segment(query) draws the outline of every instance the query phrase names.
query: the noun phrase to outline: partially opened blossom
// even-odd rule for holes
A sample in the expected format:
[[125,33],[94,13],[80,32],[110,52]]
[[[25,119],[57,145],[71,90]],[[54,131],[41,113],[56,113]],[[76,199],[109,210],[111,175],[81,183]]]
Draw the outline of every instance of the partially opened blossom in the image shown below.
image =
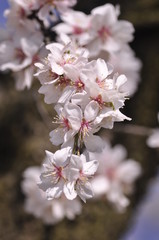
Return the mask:
[[21,186],[22,190],[25,195],[26,199],[25,200],[25,211],[31,214],[32,214],[36,217],[42,219],[44,223],[49,224],[55,224],[62,220],[65,217],[71,220],[72,220],[78,215],[81,213],[82,207],[80,202],[78,198],[77,198],[72,201],[68,200],[63,196],[59,199],[58,200],[54,199],[49,201],[46,199],[46,195],[44,191],[40,190],[37,185],[37,182],[39,182],[39,177],[42,171],[42,167],[33,166],[35,167],[31,167],[27,168],[23,174],[24,179],[22,182]]
[[141,172],[141,167],[138,163],[131,159],[126,160],[126,151],[124,147],[120,145],[114,146],[116,147],[111,148],[109,144],[105,142],[105,149],[100,153],[90,153],[90,159],[98,159],[99,163],[99,167],[97,171],[96,175],[92,181],[92,184],[95,195],[97,198],[105,195],[108,200],[116,207],[118,211],[122,212],[129,203],[129,201],[126,195],[131,193],[133,189],[133,183],[136,179],[136,178],[140,176]]
[[98,165],[98,160],[86,161],[86,157],[83,155],[78,156],[76,155],[72,155],[71,158],[70,162],[70,166],[68,176],[68,181],[65,185],[64,188],[64,192],[67,198],[71,200],[75,199],[77,196],[77,195],[85,202],[87,201],[85,200],[93,197],[93,193],[90,181],[89,180],[95,173],[97,169]]

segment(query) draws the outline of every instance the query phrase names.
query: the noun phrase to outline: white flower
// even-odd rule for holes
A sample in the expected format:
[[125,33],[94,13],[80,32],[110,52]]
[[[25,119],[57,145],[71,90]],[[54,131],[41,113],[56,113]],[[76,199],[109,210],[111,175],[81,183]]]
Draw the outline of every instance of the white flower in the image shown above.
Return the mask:
[[64,188],[64,192],[67,198],[71,200],[75,198],[76,198],[77,194],[85,203],[87,198],[88,199],[92,197],[93,195],[93,193],[90,182],[89,183],[89,178],[93,176],[96,171],[98,166],[98,162],[95,160],[90,161],[88,162],[86,161],[86,157],[83,155],[78,156],[76,155],[72,155],[71,157],[69,170],[68,177],[68,183],[65,184]]
[[[59,43],[55,43],[47,45],[46,48],[52,53],[49,53],[47,59],[44,59],[42,63],[38,63],[34,64],[40,69],[36,75],[40,81],[42,85],[38,92],[45,94],[45,102],[49,104],[59,102],[64,104],[66,100],[68,101],[69,96],[71,96],[74,91],[82,91],[81,81],[79,81],[80,74],[79,69],[87,62],[87,58],[85,54],[85,50],[80,49],[72,42],[68,41],[65,45]],[[76,75],[77,79],[75,79],[75,71],[77,71]]]
[[34,167],[36,166],[27,168],[23,174],[24,179],[21,185],[23,193],[24,193],[26,197],[25,202],[25,211],[29,213],[34,215],[35,217],[40,218],[42,219],[44,223],[49,224],[55,224],[62,220],[65,216],[69,219],[72,220],[76,217],[75,216],[80,214],[81,212],[82,207],[80,202],[77,198],[72,201],[67,200],[63,195],[59,200],[54,199],[49,201],[46,199],[46,195],[43,191],[38,188],[37,183],[38,181],[39,183],[39,177],[41,173],[42,169],[39,167]]
[[[10,0],[10,9],[5,10],[4,13],[4,14],[7,19],[7,23],[6,21],[7,26],[7,30],[8,29],[13,33],[11,34],[15,34],[14,29],[15,29],[17,35],[20,32],[25,38],[26,31],[34,32],[38,30],[36,29],[39,29],[39,25],[37,21],[35,19],[33,20],[28,19],[28,15],[30,15],[31,14],[34,7],[36,8],[35,5],[33,8],[33,4],[34,5],[32,0],[23,0],[25,1],[19,0]],[[37,0],[33,0],[36,1],[37,8],[39,5]]]
[[[98,113],[96,117],[95,122],[96,124],[100,124],[101,127],[108,128],[112,128],[113,126],[114,121],[121,121],[126,120],[124,119],[130,120],[130,118],[128,118],[119,111],[119,107],[120,109],[124,104],[125,98],[127,94],[121,91],[121,88],[123,85],[127,80],[126,76],[125,75],[121,75],[115,74],[112,79],[110,75],[112,72],[112,68],[107,65],[104,60],[100,59],[95,60],[97,61],[91,61],[90,63],[86,64],[85,68],[82,70],[82,81],[84,82],[86,91],[87,91],[89,97],[88,98],[92,99],[92,101],[96,102],[98,106]],[[81,102],[83,101],[78,99],[83,98],[83,94],[79,95],[79,93],[75,100],[73,95],[73,102]]]
[[[158,129],[154,129],[152,134],[151,134],[147,140],[147,145],[152,148],[159,148],[159,129],[157,128]],[[158,117],[158,123],[159,121],[159,114],[158,112],[157,119]]]
[[46,52],[46,50],[42,48],[41,44],[42,46],[43,37],[40,32],[37,31],[35,34],[30,35],[29,31],[27,37],[22,36],[18,34],[11,37],[11,33],[8,37],[9,38],[5,40],[0,43],[0,54],[1,52],[0,61],[0,70],[4,71],[7,70],[12,70],[15,74],[16,83],[17,89],[23,89],[26,87],[30,87],[32,82],[33,76],[35,69],[34,64],[35,62],[40,60],[40,58],[45,56]]
[[89,29],[90,39],[88,43],[87,44],[88,50],[89,48],[91,56],[95,56],[102,50],[104,50],[110,52],[115,52],[121,49],[121,48],[124,44],[129,42],[132,41],[133,37],[132,35],[134,31],[134,29],[131,23],[127,21],[119,20],[117,18],[119,14],[119,11],[113,5],[109,4],[104,5],[96,8],[92,10],[91,14],[92,14],[91,28]]
[[114,53],[108,54],[107,52],[103,51],[101,52],[99,56],[107,62],[111,64],[113,66],[114,70],[114,72],[116,72],[119,74],[123,74],[127,77],[127,81],[121,87],[121,91],[126,92],[128,92],[129,95],[133,95],[137,89],[139,81],[140,81],[140,74],[139,74],[142,65],[140,60],[137,58],[136,58],[134,53],[132,49],[127,45],[126,45],[119,51]]
[[53,30],[57,32],[55,33],[61,34],[61,32],[71,35],[73,39],[81,41],[79,39],[87,38],[89,37],[87,31],[90,26],[91,16],[89,16],[82,12],[78,11],[71,10],[71,11],[65,13],[61,15],[61,19],[63,20],[63,23],[59,23],[57,26],[53,27]]
[[119,12],[119,8],[114,6],[110,4],[106,4],[96,8],[91,11],[91,15],[87,16],[80,12],[70,11],[70,16],[66,15],[62,16],[62,18],[65,23],[60,24],[59,26],[55,27],[55,32],[59,33],[63,31],[68,34],[69,34],[78,41],[79,45],[84,46],[89,50],[91,56],[96,56],[103,50],[112,53],[118,51],[128,42],[132,41],[134,29],[131,23],[127,21],[119,20],[118,19]]
[[99,161],[99,167],[96,175],[92,181],[92,184],[94,192],[96,197],[99,197],[106,194],[106,198],[116,207],[118,211],[122,212],[129,203],[129,202],[128,198],[123,194],[128,194],[132,192],[132,189],[133,183],[138,176],[140,176],[141,172],[141,168],[139,164],[133,160],[129,159],[125,160],[126,156],[126,152],[125,148],[119,145],[118,145],[113,148],[111,148],[109,144],[105,142],[106,146],[105,149],[100,153],[90,153],[90,159],[98,159]]
[[55,199],[53,198],[58,198],[62,195],[63,191],[63,188],[66,180],[65,171],[66,168],[69,163],[69,158],[71,153],[71,149],[69,146],[68,148],[64,148],[55,152],[54,154],[48,151],[46,151],[46,155],[47,157],[45,162],[43,165],[45,169],[45,170],[40,176],[41,182],[38,184],[40,188],[41,189],[46,192],[46,193],[48,200]]
[[56,106],[56,110],[57,110],[59,115],[59,119],[57,119],[57,123],[60,123],[59,127],[51,132],[50,135],[51,139],[50,139],[53,144],[55,145],[64,144],[61,146],[72,146],[72,147],[76,144],[77,149],[80,149],[83,145],[84,144],[86,148],[90,151],[99,151],[103,146],[103,142],[99,136],[92,135],[98,131],[100,127],[96,124],[95,125],[95,120],[99,111],[99,107],[97,103],[95,101],[91,101],[85,108],[83,113],[82,109],[78,106],[72,103],[67,103],[64,107],[64,108],[59,105]]

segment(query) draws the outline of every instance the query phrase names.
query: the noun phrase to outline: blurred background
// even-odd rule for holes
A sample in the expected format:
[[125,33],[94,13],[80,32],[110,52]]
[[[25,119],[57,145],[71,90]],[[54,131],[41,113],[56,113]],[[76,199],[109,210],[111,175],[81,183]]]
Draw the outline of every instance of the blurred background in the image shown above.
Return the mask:
[[[143,222],[144,217],[138,221],[143,203],[153,192],[157,199],[156,189],[152,191],[148,190],[149,183],[157,176],[159,161],[159,153],[157,149],[150,149],[146,144],[147,134],[134,134],[121,131],[128,123],[120,124],[115,123],[115,128],[113,132],[105,132],[105,134],[111,135],[113,145],[119,143],[124,145],[127,149],[129,157],[134,159],[140,163],[143,169],[142,177],[136,182],[134,194],[130,197],[131,203],[124,214],[117,213],[105,200],[95,202],[91,201],[83,206],[82,214],[73,221],[65,220],[54,226],[45,226],[40,219],[35,219],[32,215],[26,214],[23,207],[24,199],[20,186],[22,178],[22,172],[29,166],[41,164],[45,154],[45,149],[55,151],[49,140],[49,133],[53,128],[51,122],[53,118],[52,108],[43,102],[43,96],[38,94],[39,84],[36,79],[31,90],[26,90],[19,92],[15,90],[14,82],[11,75],[1,73],[0,77],[0,176],[0,239],[3,240],[71,240],[69,239],[78,240],[84,239],[91,240],[115,240],[119,239],[130,240],[155,240],[159,239],[158,224],[150,226],[148,221]],[[135,28],[135,38],[131,45],[137,57],[141,59],[143,66],[141,73],[141,81],[135,94],[126,104],[123,112],[133,119],[130,124],[153,128],[158,127],[157,115],[159,108],[159,42],[159,0],[138,0],[130,1],[126,0],[114,1],[90,0],[85,1],[79,0],[76,9],[89,13],[92,8],[109,2],[115,5],[120,3],[121,11],[120,18],[127,20],[133,23]],[[1,0],[0,7],[1,18],[0,19],[0,26],[4,26],[3,10],[7,7],[7,1]],[[159,221],[159,215],[156,214],[155,222]],[[155,209],[159,208],[159,204],[155,204]],[[149,224],[149,228],[145,227]]]

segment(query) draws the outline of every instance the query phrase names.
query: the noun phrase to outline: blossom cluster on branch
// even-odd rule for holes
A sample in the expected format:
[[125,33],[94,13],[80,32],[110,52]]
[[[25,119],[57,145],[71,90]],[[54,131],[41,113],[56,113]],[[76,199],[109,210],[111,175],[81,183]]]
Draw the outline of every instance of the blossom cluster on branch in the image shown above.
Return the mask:
[[[94,191],[99,196],[106,194],[107,198],[121,211],[127,206],[129,201],[124,194],[131,192],[133,182],[140,174],[141,170],[138,164],[131,160],[122,162],[121,157],[106,159],[101,163],[100,158],[105,157],[111,151],[107,144],[98,134],[102,128],[112,129],[115,122],[131,120],[119,110],[124,106],[127,96],[135,92],[139,78],[140,62],[135,56],[129,45],[133,38],[134,28],[130,22],[117,19],[120,12],[119,8],[109,4],[93,9],[90,15],[70,9],[76,2],[75,0],[48,1],[34,0],[27,1],[15,0],[10,0],[11,9],[4,11],[7,18],[7,30],[1,30],[2,34],[0,38],[0,71],[11,70],[15,76],[17,89],[30,88],[34,76],[38,78],[41,85],[39,93],[44,94],[44,101],[48,104],[53,104],[57,114],[53,121],[58,127],[50,132],[50,139],[53,145],[61,147],[54,153],[46,150],[46,157],[42,168],[30,168],[24,172],[23,191],[27,195],[26,208],[28,212],[33,212],[35,216],[42,217],[46,223],[56,223],[65,215],[72,220],[82,210],[77,196],[84,201],[93,197]],[[57,42],[53,41],[54,31],[57,35]],[[60,210],[60,216],[54,208],[55,204]],[[37,180],[40,191],[34,189]],[[53,210],[51,215],[46,215],[49,208]],[[68,203],[71,199],[73,204]],[[41,176],[38,181],[38,174]],[[45,201],[45,196],[49,201]],[[124,177],[125,173],[129,175]]]

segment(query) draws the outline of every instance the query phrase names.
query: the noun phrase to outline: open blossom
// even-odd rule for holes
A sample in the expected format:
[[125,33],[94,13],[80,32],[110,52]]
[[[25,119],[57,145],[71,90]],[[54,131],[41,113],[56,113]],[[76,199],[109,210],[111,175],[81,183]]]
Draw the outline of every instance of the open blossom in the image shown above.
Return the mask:
[[42,61],[42,63],[38,63],[34,64],[39,68],[39,70],[36,75],[40,81],[42,85],[39,92],[45,95],[45,102],[49,104],[51,103],[55,103],[59,102],[64,103],[73,92],[77,89],[77,91],[83,88],[80,86],[81,82],[78,82],[78,79],[69,78],[71,77],[68,73],[68,66],[75,66],[77,71],[79,72],[81,67],[87,62],[87,52],[83,49],[78,48],[73,42],[68,41],[65,45],[58,43],[53,43],[46,46],[46,49],[52,52],[48,54],[47,58]]
[[93,197],[93,194],[89,180],[89,178],[93,176],[97,169],[98,165],[97,160],[87,161],[85,156],[83,155],[78,156],[70,153],[72,148],[68,147],[57,151],[54,154],[50,152],[46,151],[47,157],[45,162],[43,165],[45,170],[41,173],[40,177],[41,181],[38,185],[46,194],[48,200],[55,199],[61,197],[63,192],[67,199],[71,200],[76,199],[77,195],[84,201],[89,198]]
[[103,148],[103,142],[100,138],[100,137],[93,134],[96,132],[100,129],[99,125],[95,124],[95,120],[97,116],[99,109],[98,105],[96,102],[92,101],[86,106],[83,113],[82,109],[79,106],[72,103],[67,103],[63,108],[59,105],[55,106],[58,113],[58,116],[57,123],[59,123],[59,127],[54,130],[50,133],[50,139],[53,144],[56,145],[69,146],[73,147],[76,144],[79,149],[80,149],[83,144],[84,144],[86,148],[90,151],[97,151],[102,148]]
[[[37,21],[34,19],[32,20],[27,17],[33,12],[31,11],[35,9],[40,7],[40,1],[38,4],[38,0],[11,0],[9,1],[10,5],[10,8],[5,10],[4,13],[4,14],[7,19],[7,23],[6,21],[7,27],[7,29],[10,29],[14,34],[14,28],[17,34],[17,32],[20,32],[25,36],[25,31],[35,32],[38,28],[39,30],[39,25]],[[43,0],[39,0],[41,1]]]
[[42,219],[44,223],[49,224],[55,224],[62,220],[65,217],[71,220],[72,220],[78,215],[81,213],[82,207],[80,202],[77,198],[72,201],[70,201],[66,198],[63,196],[59,199],[58,200],[54,199],[49,201],[46,199],[46,195],[43,191],[38,188],[37,183],[42,170],[41,167],[33,166],[35,167],[31,167],[27,168],[23,174],[24,179],[21,185],[22,190],[25,195],[26,199],[25,200],[25,211],[29,213],[34,215],[35,217],[40,218]]
[[[123,45],[129,42],[133,39],[132,35],[134,31],[132,24],[128,21],[118,20],[119,9],[110,4],[106,4],[96,8],[92,10],[90,15],[89,20],[83,14],[79,12],[75,13],[72,11],[69,13],[73,15],[70,18],[62,17],[65,22],[67,26],[62,23],[62,24],[54,28],[57,33],[63,31],[68,34],[70,34],[78,41],[79,45],[84,46],[90,51],[90,56],[97,56],[102,50],[107,51],[110,53],[118,51],[123,47]],[[86,19],[86,29],[75,22],[80,16],[82,21]],[[75,21],[70,21],[71,18]],[[78,29],[78,32],[75,30]]]
[[[154,129],[152,133],[147,140],[147,145],[152,148],[159,148],[159,129],[157,128],[158,129]],[[157,119],[158,117],[158,123],[159,121],[159,114],[158,112]]]
[[[100,124],[101,127],[108,128],[112,128],[113,126],[114,121],[121,121],[126,120],[124,119],[130,120],[130,118],[128,118],[119,111],[119,107],[120,109],[124,104],[125,98],[127,94],[127,93],[121,91],[121,88],[123,85],[127,80],[126,76],[124,75],[120,75],[116,74],[112,77],[109,75],[112,74],[112,68],[109,67],[104,60],[100,59],[95,60],[88,63],[82,71],[82,79],[85,85],[86,90],[88,95],[88,98],[97,103],[97,107],[99,110],[97,115],[95,121],[96,124]],[[76,98],[76,102],[82,102],[82,100],[77,99],[78,98],[82,98],[84,102],[86,98],[84,99],[82,93],[81,95],[77,94],[79,95]],[[74,96],[72,96],[73,100],[74,102]]]
[[126,149],[122,146],[118,145],[111,149],[110,144],[106,143],[105,149],[100,153],[90,153],[90,159],[98,159],[99,163],[99,167],[95,176],[92,182],[93,189],[96,197],[100,197],[105,195],[108,200],[116,207],[118,211],[122,212],[129,203],[129,201],[125,194],[130,194],[133,189],[133,183],[137,177],[139,177],[141,173],[141,169],[140,164],[130,159],[126,160]]
[[86,158],[84,155],[76,156],[78,155],[72,155],[71,158],[70,162],[70,166],[68,176],[68,181],[65,186],[64,191],[65,194],[68,199],[72,200],[76,198],[78,196],[77,195],[85,202],[87,201],[85,200],[93,197],[93,193],[92,189],[91,184],[89,181],[89,180],[95,173],[97,169],[98,165],[98,161],[96,160],[88,161],[87,163]]
[[61,23],[52,28],[59,34],[62,32],[69,35],[76,40],[76,39],[81,38],[87,37],[88,34],[87,31],[90,26],[91,16],[85,14],[85,13],[78,11],[70,10],[72,11],[66,12],[67,13],[61,15],[61,19],[63,20],[63,23]]
[[40,59],[40,58],[45,56],[46,52],[46,50],[42,48],[41,47],[43,39],[42,33],[38,32],[37,32],[31,35],[30,31],[26,36],[20,35],[13,35],[12,37],[10,33],[8,37],[8,38],[1,42],[0,45],[0,54],[1,52],[0,61],[0,70],[4,71],[7,70],[12,70],[14,74],[15,73],[17,89],[23,89],[26,87],[30,87],[32,82],[33,76],[35,69],[34,63]]
[[113,66],[114,72],[116,72],[119,74],[123,74],[127,77],[127,81],[121,86],[121,90],[124,92],[128,92],[129,95],[133,95],[136,91],[140,80],[140,76],[139,72],[140,72],[142,66],[141,62],[137,57],[136,59],[135,54],[131,48],[127,45],[125,45],[120,51],[113,53],[109,54],[108,52],[103,51],[97,56],[103,59],[107,62]]
[[66,181],[66,170],[68,163],[69,165],[69,160],[71,153],[71,149],[69,146],[68,148],[64,148],[55,152],[55,154],[51,153],[52,152],[46,151],[46,153],[47,157],[45,163],[43,164],[45,171],[40,175],[41,183],[39,183],[39,187],[44,191],[46,191],[46,193],[48,200],[50,200],[54,198],[58,198],[62,195],[64,186]]

